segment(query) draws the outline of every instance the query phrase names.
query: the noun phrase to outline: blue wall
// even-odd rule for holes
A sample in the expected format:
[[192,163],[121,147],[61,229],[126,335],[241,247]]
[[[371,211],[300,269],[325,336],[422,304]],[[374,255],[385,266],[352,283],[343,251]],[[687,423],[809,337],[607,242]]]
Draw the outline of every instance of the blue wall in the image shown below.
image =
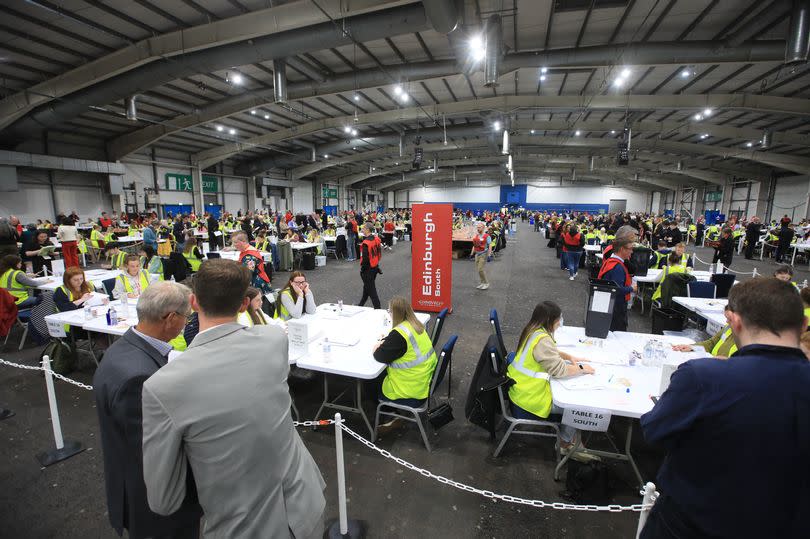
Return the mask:
[[500,185],[500,205],[513,204],[517,204],[523,206],[525,206],[527,198],[527,184],[520,184],[515,186],[507,185]]
[[[609,208],[609,204],[582,204],[560,203],[525,203],[521,205],[528,210],[550,212],[580,212],[597,213],[601,210],[607,213]],[[448,201],[443,203],[452,204],[454,208],[460,209],[464,211],[470,210],[474,212],[483,211],[497,211],[506,204],[481,202],[465,203]]]

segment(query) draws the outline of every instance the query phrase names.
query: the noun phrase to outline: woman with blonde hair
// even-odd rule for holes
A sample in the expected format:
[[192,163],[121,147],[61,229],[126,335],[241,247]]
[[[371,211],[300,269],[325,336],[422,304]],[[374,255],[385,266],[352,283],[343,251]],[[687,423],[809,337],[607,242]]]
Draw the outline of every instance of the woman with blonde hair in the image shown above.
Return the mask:
[[193,273],[198,271],[203,260],[203,256],[199,249],[196,238],[191,234],[187,239],[182,254],[189,264]]
[[[382,384],[380,400],[389,401],[409,406],[418,406],[427,398],[434,370],[437,364],[437,355],[434,351],[430,337],[425,327],[417,318],[408,300],[401,296],[396,296],[391,299],[389,306],[393,327],[389,334],[376,345],[373,356],[375,360],[388,365]],[[404,420],[396,419],[381,426],[378,432],[384,432],[402,425]]]

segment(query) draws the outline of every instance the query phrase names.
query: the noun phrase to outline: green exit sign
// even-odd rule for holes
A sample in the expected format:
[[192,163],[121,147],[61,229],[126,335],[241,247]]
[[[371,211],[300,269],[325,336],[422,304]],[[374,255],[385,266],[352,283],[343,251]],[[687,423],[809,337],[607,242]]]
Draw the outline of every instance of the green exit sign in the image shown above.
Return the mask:
[[708,202],[718,202],[722,200],[722,191],[713,191],[711,192],[706,192],[705,201]]
[[325,198],[329,198],[336,199],[337,197],[337,188],[331,188],[323,187],[322,190],[324,199]]
[[[165,176],[166,190],[189,191],[193,191],[193,184],[192,175],[188,175],[173,173],[166,173]],[[218,193],[218,179],[216,176],[202,175],[203,193]]]

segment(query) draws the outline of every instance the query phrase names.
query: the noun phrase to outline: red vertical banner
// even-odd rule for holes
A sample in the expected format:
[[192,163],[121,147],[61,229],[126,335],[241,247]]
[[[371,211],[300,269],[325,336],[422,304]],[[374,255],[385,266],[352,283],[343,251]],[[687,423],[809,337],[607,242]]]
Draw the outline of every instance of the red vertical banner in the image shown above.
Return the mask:
[[412,270],[411,299],[414,310],[419,311],[439,312],[446,307],[452,310],[451,296],[452,286],[452,204],[413,204],[411,218],[412,228],[411,236],[412,244]]

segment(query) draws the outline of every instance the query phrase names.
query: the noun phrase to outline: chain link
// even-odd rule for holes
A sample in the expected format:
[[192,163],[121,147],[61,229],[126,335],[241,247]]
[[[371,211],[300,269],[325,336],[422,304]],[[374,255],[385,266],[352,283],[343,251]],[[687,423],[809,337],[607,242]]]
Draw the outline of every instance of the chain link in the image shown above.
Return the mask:
[[[297,421],[293,421],[293,425],[296,427],[309,427],[326,426],[336,424],[335,420],[327,419],[322,420],[317,420]],[[340,421],[343,422],[343,420]]]
[[39,366],[34,366],[24,365],[0,359],[0,364],[26,370],[47,371],[51,373],[53,377],[57,378],[68,383],[89,391],[93,390],[92,386],[71,379],[52,370]]
[[595,512],[603,511],[610,512],[623,512],[627,511],[640,512],[652,508],[653,504],[636,504],[625,506],[614,504],[602,506],[596,505],[582,505],[559,502],[545,502],[541,500],[534,500],[508,495],[495,493],[489,490],[482,490],[433,473],[428,470],[420,468],[392,454],[359,435],[343,423],[340,427],[351,436],[370,449],[406,468],[428,478],[434,479],[443,484],[448,485],[460,490],[477,494],[490,499],[541,508],[549,508],[561,510],[586,511]]

